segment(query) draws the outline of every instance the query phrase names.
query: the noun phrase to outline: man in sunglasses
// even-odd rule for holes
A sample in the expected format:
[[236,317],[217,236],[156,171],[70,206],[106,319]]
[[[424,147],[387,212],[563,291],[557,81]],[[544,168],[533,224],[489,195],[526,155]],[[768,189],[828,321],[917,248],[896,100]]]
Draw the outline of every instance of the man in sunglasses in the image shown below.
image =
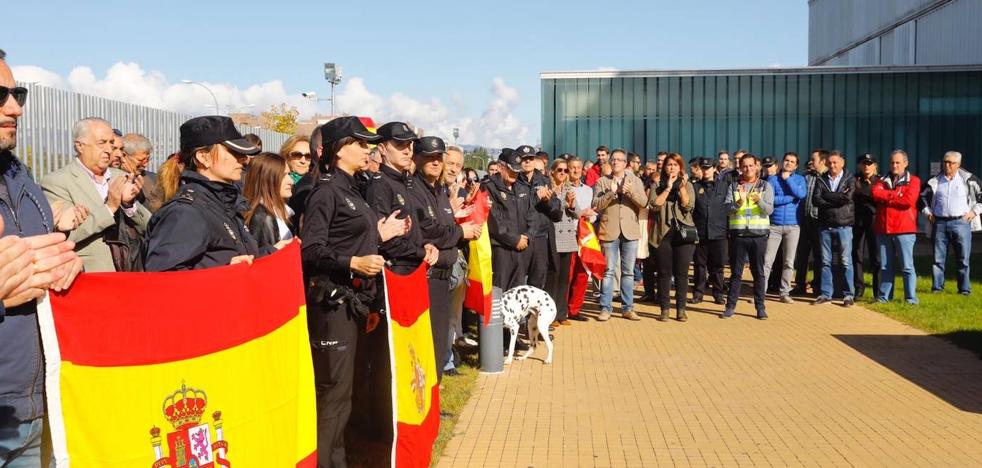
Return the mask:
[[[62,290],[68,288],[82,268],[82,262],[73,251],[74,243],[66,241],[64,234],[54,232],[57,219],[39,187],[33,181],[27,167],[14,156],[18,118],[22,115],[27,99],[27,90],[16,86],[12,73],[5,60],[5,53],[0,49],[0,234],[0,357],[0,408],[0,434],[0,466],[41,466],[45,408],[43,396],[44,382],[43,362],[37,318],[36,301],[47,289]],[[74,217],[74,210],[66,209],[67,216]]]

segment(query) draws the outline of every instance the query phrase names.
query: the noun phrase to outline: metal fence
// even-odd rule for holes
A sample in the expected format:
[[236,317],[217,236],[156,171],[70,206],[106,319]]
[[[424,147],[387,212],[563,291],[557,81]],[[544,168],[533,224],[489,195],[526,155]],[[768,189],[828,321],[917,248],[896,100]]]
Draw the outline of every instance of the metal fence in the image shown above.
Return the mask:
[[[71,128],[77,120],[88,117],[101,117],[124,133],[138,133],[147,137],[154,145],[150,166],[153,170],[160,165],[168,155],[179,149],[179,128],[181,124],[194,116],[74,92],[30,83],[17,83],[29,89],[27,104],[18,124],[16,156],[29,166],[36,180],[68,163],[74,156]],[[276,152],[289,135],[257,127],[237,126],[242,133],[254,133],[262,139],[264,149]]]

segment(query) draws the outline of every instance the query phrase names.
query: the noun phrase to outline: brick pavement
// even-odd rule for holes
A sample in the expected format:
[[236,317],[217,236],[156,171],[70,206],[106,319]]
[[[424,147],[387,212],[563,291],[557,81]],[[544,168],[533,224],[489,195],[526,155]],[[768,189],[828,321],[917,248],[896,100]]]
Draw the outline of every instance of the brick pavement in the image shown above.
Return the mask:
[[616,316],[608,322],[576,322],[558,330],[554,365],[543,366],[544,346],[529,360],[512,364],[500,375],[482,375],[438,467],[501,466],[512,467],[647,466],[982,466],[982,361],[970,352],[859,306],[847,310],[837,305],[812,306],[802,300],[793,305],[768,302],[769,321],[751,319],[754,307],[742,301],[734,319],[718,320],[720,306],[705,303],[690,307],[688,323],[655,321],[652,306],[638,306],[644,320],[633,323]]

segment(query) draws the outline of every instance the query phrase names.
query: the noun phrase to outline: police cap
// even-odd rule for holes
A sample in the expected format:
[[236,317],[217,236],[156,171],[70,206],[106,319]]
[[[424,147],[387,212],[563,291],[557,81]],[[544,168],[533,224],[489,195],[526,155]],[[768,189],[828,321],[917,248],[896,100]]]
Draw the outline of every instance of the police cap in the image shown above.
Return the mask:
[[377,132],[382,141],[394,140],[403,142],[416,140],[418,137],[410,128],[406,123],[400,122],[389,122],[378,128]]

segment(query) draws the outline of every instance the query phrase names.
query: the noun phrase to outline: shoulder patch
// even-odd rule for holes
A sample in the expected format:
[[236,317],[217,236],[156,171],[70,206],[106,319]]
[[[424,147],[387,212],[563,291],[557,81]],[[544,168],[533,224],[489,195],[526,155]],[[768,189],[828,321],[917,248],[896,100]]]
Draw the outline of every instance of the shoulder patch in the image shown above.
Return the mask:
[[185,189],[176,197],[176,201],[183,203],[192,204],[195,200],[195,193],[193,189]]

